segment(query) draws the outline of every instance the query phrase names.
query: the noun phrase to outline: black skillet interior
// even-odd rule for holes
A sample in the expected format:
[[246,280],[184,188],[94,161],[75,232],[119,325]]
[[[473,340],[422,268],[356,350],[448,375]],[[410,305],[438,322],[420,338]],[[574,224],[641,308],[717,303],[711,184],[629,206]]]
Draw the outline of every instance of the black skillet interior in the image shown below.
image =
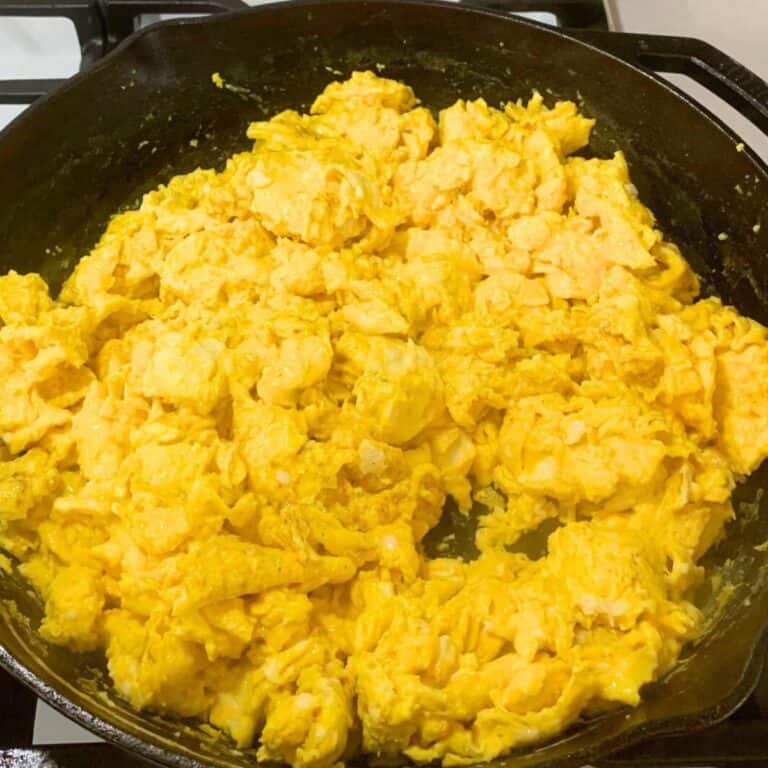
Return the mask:
[[[376,68],[413,86],[426,105],[437,110],[458,98],[485,97],[491,104],[527,96],[537,87],[549,103],[559,98],[577,99],[586,113],[599,118],[590,150],[601,157],[623,148],[642,198],[657,214],[662,228],[681,247],[710,290],[764,323],[768,321],[768,222],[754,232],[766,211],[768,174],[749,152],[738,152],[735,139],[699,110],[648,75],[558,33],[504,17],[455,7],[413,3],[335,2],[266,6],[229,16],[162,25],[144,31],[103,62],[32,108],[0,137],[0,270],[41,271],[56,285],[91,246],[111,213],[136,205],[142,192],[178,173],[221,164],[231,152],[247,147],[245,125],[284,108],[304,108],[328,82],[358,69]],[[631,712],[614,712],[572,731],[554,743],[494,762],[499,766],[536,766],[572,763],[653,733],[699,727],[726,715],[747,694],[761,665],[763,627],[768,621],[768,567],[758,546],[768,539],[768,518],[760,495],[768,474],[763,470],[738,491],[740,515],[711,558],[712,566],[736,584],[731,599],[713,614],[712,630],[666,680],[648,687],[643,705]],[[109,690],[100,660],[48,647],[33,635],[40,608],[24,584],[8,576],[0,580],[5,620],[0,625],[0,661],[58,707],[111,740],[166,764],[233,766],[253,765],[254,752],[235,750],[225,737],[216,739],[190,724],[136,715]],[[217,71],[237,89],[215,89],[210,78]]]

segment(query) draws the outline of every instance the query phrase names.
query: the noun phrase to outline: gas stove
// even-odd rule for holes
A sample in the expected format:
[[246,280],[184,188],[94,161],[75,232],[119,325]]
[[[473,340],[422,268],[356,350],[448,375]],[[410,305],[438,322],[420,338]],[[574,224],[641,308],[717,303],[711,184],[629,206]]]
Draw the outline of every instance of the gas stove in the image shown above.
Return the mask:
[[[67,78],[101,58],[135,30],[163,19],[220,12],[241,7],[241,0],[0,0],[0,130],[33,101]],[[768,79],[768,50],[761,29],[768,29],[768,2],[764,0],[701,0],[677,3],[660,0],[476,0],[472,2],[555,26],[584,29],[658,32],[701,37],[719,46]],[[100,764],[116,768],[140,768],[149,764],[115,748],[56,712],[0,669],[0,768],[84,768]],[[768,671],[764,674],[753,694],[724,723],[691,735],[667,737],[644,743],[583,768],[666,768],[739,768],[768,765]],[[768,162],[768,139],[741,115],[701,87],[679,75],[669,75],[673,81],[722,117]],[[755,31],[753,47],[746,42],[749,28]],[[247,0],[252,6],[261,0]]]

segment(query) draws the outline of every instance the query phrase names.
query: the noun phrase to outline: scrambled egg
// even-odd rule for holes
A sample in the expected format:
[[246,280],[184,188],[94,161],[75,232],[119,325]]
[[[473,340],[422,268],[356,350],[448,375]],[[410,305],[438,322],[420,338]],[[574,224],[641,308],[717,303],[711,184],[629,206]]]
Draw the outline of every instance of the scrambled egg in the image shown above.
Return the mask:
[[[363,72],[327,87],[307,115],[289,111],[248,127],[254,149],[232,157],[223,171],[197,170],[147,194],[138,209],[114,217],[97,246],[79,264],[56,300],[38,274],[0,277],[0,544],[46,601],[41,633],[48,641],[81,650],[104,649],[115,686],[135,707],[208,720],[243,746],[259,743],[258,755],[304,768],[329,766],[358,750],[454,765],[478,761],[555,735],[584,713],[612,702],[637,705],[641,687],[668,671],[703,622],[688,596],[703,573],[697,561],[724,530],[734,486],[768,455],[767,330],[713,298],[695,302],[698,280],[637,198],[621,152],[608,160],[570,156],[588,143],[592,123],[567,101],[547,109],[539,97],[498,110],[481,101],[459,101],[434,119],[405,85]],[[438,521],[448,495],[463,509],[482,505],[477,559],[425,558],[419,542]],[[512,546],[544,522],[553,526],[544,555],[534,560]]]

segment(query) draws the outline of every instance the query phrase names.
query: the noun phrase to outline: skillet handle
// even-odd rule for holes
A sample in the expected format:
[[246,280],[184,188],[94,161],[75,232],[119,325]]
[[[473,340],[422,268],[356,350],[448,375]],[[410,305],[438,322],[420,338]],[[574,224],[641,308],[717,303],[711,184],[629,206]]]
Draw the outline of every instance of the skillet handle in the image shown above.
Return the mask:
[[595,46],[624,60],[633,65],[657,72],[678,73],[687,75],[721,98],[747,118],[764,133],[768,136],[768,83],[750,70],[717,48],[703,41],[692,38],[658,35],[569,29],[564,31],[569,36]]
[[[28,18],[59,17],[70,19],[74,25],[77,35],[81,53],[81,69],[85,69],[104,55],[106,44],[106,35],[99,0],[67,0],[63,2],[55,0],[0,0],[0,17],[24,17]],[[21,80],[0,81],[0,103],[9,104],[28,104],[64,81],[53,79]]]

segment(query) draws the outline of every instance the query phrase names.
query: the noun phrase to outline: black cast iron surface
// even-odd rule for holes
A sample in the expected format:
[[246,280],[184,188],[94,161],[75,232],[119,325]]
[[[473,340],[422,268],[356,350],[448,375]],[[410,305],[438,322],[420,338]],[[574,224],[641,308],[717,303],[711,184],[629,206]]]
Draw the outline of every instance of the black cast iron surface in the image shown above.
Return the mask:
[[[38,18],[43,17],[66,17],[74,24],[81,53],[81,69],[85,69],[101,58],[139,28],[143,20],[165,14],[183,14],[200,15],[238,10],[248,6],[243,0],[0,0],[0,17],[6,16]],[[608,30],[608,22],[603,0],[481,0],[480,5],[506,13],[545,12],[554,16],[557,26],[583,30]],[[28,104],[62,84],[65,80],[49,79],[24,79],[0,80],[0,103],[15,104]]]
[[[764,674],[755,692],[726,722],[690,735],[661,739],[641,744],[593,764],[597,768],[684,768],[755,768],[768,765],[768,674]],[[32,692],[5,672],[0,669],[0,700],[3,714],[0,720],[0,768],[93,768],[98,765],[107,768],[148,768],[149,763],[107,744],[76,744],[41,746],[32,746],[34,716],[37,699]]]
[[[56,283],[93,241],[110,212],[135,203],[141,191],[197,165],[215,165],[244,144],[242,129],[247,122],[283,107],[302,107],[334,74],[384,63],[387,74],[410,82],[430,107],[440,107],[460,96],[483,96],[492,101],[527,95],[533,87],[544,88],[548,99],[575,98],[600,121],[591,150],[604,157],[619,147],[625,149],[643,200],[658,212],[662,228],[677,242],[711,290],[763,322],[768,321],[768,226],[760,236],[751,228],[766,211],[768,172],[750,152],[737,152],[737,140],[714,120],[643,73],[568,39],[494,16],[422,6],[330,3],[314,7],[269,8],[204,24],[173,25],[146,32],[84,80],[65,86],[0,137],[0,269],[40,270]],[[498,766],[550,764],[578,765],[567,757],[569,750],[586,756],[594,736],[613,746],[639,736],[709,726],[699,735],[648,741],[610,760],[590,761],[601,766],[735,766],[768,764],[768,735],[759,692],[723,725],[712,726],[745,702],[762,666],[762,633],[768,612],[767,572],[751,545],[768,539],[768,515],[741,515],[739,527],[713,555],[713,568],[732,560],[742,569],[740,590],[717,626],[670,680],[649,689],[644,705],[623,717],[610,716],[567,738],[565,748],[494,762]],[[73,675],[85,675],[103,687],[99,664],[59,649],[42,648],[25,626],[8,620],[0,640],[9,652],[0,659],[50,701],[102,735],[173,766],[201,765],[192,756],[220,765],[249,765],[253,757],[237,754],[226,744],[202,746],[193,733],[151,717],[142,720],[107,692],[108,706],[72,686]],[[738,106],[768,133],[768,86],[721,53],[699,43],[673,38],[602,37],[592,31],[586,40],[631,63],[691,73]],[[15,740],[0,755],[0,766],[140,765],[107,745],[35,748]],[[113,9],[98,0],[99,20],[80,36],[86,65],[95,49],[106,50],[132,28],[137,5],[133,0],[115,0]],[[10,732],[28,735],[30,695],[11,689],[0,697]],[[761,507],[758,491],[768,483],[765,470],[741,490],[737,503],[745,509]],[[40,610],[21,585],[5,581],[1,586],[34,621]],[[242,88],[239,95],[212,89],[209,74],[218,70]],[[235,0],[182,0],[194,11],[233,6]],[[28,0],[42,14],[51,11],[46,0]],[[169,10],[166,0],[149,1],[152,11]],[[67,0],[73,13],[80,14],[81,0]],[[563,1],[557,4],[566,13],[579,3]],[[199,151],[189,152],[190,139],[198,139]],[[733,195],[736,184],[745,192],[740,200]]]

